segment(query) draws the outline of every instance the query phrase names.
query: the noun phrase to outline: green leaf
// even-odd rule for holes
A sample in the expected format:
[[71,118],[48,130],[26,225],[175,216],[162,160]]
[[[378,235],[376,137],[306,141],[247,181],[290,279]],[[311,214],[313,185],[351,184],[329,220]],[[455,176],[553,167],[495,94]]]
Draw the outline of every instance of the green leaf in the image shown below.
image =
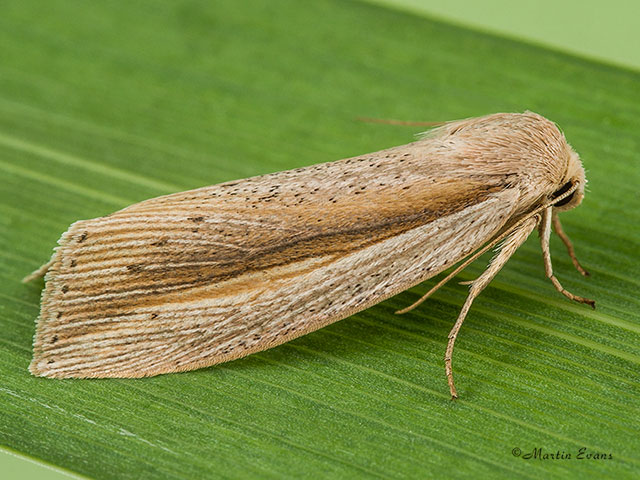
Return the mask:
[[[0,275],[0,442],[9,448],[72,471],[98,478],[466,478],[635,477],[640,466],[640,329],[638,163],[640,139],[640,75],[366,4],[332,1],[255,1],[247,2],[46,2],[8,2],[0,18]],[[242,177],[338,159],[412,141],[413,128],[361,123],[356,117],[438,121],[528,108],[557,121],[584,162],[590,184],[583,205],[562,217],[591,278],[579,277],[558,240],[552,242],[555,272],[568,290],[598,300],[597,311],[564,300],[545,278],[536,238],[529,240],[475,303],[458,338],[454,363],[460,400],[450,402],[442,360],[448,332],[465,298],[466,288],[452,282],[412,313],[396,317],[393,310],[410,304],[437,281],[428,282],[352,317],[277,348],[238,361],[198,371],[137,380],[54,380],[31,377],[27,370],[43,281],[25,285],[19,280],[47,260],[61,233],[75,220],[100,216],[150,197]],[[564,453],[565,459],[525,459],[511,454],[516,447],[523,452]],[[460,278],[467,281],[482,270],[487,260],[477,262]],[[608,456],[604,459],[576,459],[580,449]]]

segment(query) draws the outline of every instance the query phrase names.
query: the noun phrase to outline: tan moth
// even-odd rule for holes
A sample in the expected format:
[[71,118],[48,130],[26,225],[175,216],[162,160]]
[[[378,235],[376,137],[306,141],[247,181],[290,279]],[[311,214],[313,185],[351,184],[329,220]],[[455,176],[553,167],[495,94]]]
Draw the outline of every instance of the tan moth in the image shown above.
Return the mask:
[[535,228],[539,230],[545,269],[555,288],[570,299],[594,306],[594,301],[568,293],[553,275],[549,246],[551,225],[564,242],[577,269],[585,276],[556,214],[575,207],[582,202],[586,180],[581,161],[554,123],[533,112],[498,114],[446,123],[413,143],[357,157],[202,188],[143,201],[105,217],[75,222],[62,236],[49,262],[24,280],[46,274],[34,345],[34,357],[29,370],[35,375],[51,377],[140,377],[205,367],[268,349],[361,311],[463,262],[420,300],[400,313],[414,307],[484,252],[498,244],[497,251],[486,271],[470,284],[470,293],[450,334],[445,357],[446,374],[453,399],[457,397],[450,365],[455,338],[473,301]]

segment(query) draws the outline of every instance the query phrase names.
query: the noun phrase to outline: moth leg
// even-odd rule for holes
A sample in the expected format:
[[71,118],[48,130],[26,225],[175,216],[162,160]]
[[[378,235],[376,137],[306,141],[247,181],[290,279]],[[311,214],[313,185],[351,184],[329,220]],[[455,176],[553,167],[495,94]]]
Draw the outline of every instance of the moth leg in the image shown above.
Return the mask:
[[42,277],[46,274],[53,262],[53,260],[50,260],[50,261],[44,264],[36,270],[22,279],[22,283],[27,283],[35,279]]
[[595,309],[595,301],[593,300],[578,296],[571,293],[564,289],[553,273],[549,243],[551,230],[552,216],[552,207],[549,207],[542,212],[542,220],[539,226],[539,233],[546,275],[551,281],[556,289],[565,296],[570,299],[578,302],[587,304]]
[[498,253],[494,256],[486,270],[476,279],[471,284],[469,294],[454,325],[449,334],[448,338],[448,342],[445,354],[445,370],[452,399],[458,398],[457,392],[454,383],[452,371],[452,357],[455,340],[473,301],[490,282],[506,263],[513,254],[524,242],[536,226],[540,219],[539,215],[535,215],[524,222],[518,229],[513,231],[505,240],[500,248]]
[[[449,274],[419,299],[409,306],[395,312],[397,314],[403,314],[412,310],[418,306],[445,284],[468,266],[480,256],[493,247],[506,237],[510,235],[511,231],[507,231],[494,239],[469,257]],[[464,281],[459,284],[465,285],[473,283],[473,281]],[[517,230],[521,227],[517,224],[513,231]]]
[[589,272],[584,269],[579,262],[575,254],[575,250],[571,241],[563,229],[558,216],[556,212],[553,212],[552,219],[553,229],[557,235],[562,241],[566,247],[569,255],[574,265],[578,272],[584,276],[590,276]]

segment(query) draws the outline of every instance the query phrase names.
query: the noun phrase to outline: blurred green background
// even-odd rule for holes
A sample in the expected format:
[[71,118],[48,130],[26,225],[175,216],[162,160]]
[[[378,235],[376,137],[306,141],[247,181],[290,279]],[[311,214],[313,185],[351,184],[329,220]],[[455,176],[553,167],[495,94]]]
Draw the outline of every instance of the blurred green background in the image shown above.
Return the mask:
[[[1,33],[0,54],[0,105],[3,109],[3,119],[0,124],[0,144],[14,152],[21,152],[15,159],[0,156],[5,177],[5,194],[14,196],[4,204],[8,209],[20,203],[25,209],[20,213],[23,223],[31,223],[35,217],[42,224],[32,231],[20,223],[0,223],[0,228],[22,228],[33,235],[34,240],[28,240],[16,250],[3,244],[6,254],[5,278],[13,280],[24,273],[23,269],[45,258],[66,224],[84,213],[90,216],[102,214],[133,201],[164,193],[243,176],[297,166],[296,156],[305,155],[304,164],[338,158],[410,140],[413,131],[375,126],[358,126],[344,132],[337,131],[342,124],[359,115],[403,118],[409,120],[432,120],[429,115],[446,111],[447,99],[456,98],[458,103],[451,102],[448,109],[453,118],[485,109],[482,113],[518,107],[522,100],[557,113],[552,118],[565,125],[558,117],[564,109],[569,131],[582,142],[585,150],[596,152],[598,147],[589,145],[588,133],[593,124],[604,117],[587,109],[582,112],[569,78],[578,84],[589,71],[600,72],[602,78],[613,79],[610,85],[614,91],[619,87],[616,81],[622,82],[621,92],[638,85],[638,75],[624,73],[593,63],[576,61],[550,54],[534,49],[521,48],[509,41],[489,40],[481,35],[467,34],[462,30],[441,28],[427,20],[422,26],[420,16],[433,17],[509,36],[633,70],[640,67],[640,33],[636,27],[638,10],[636,3],[623,1],[597,2],[513,2],[493,1],[483,2],[463,1],[441,2],[410,0],[377,0],[371,3],[385,4],[384,8],[360,8],[329,2],[314,2],[308,13],[294,3],[272,1],[270,8],[259,2],[217,8],[206,8],[196,2],[180,2],[175,23],[164,24],[163,12],[175,12],[164,2],[138,2],[134,7],[126,2],[106,2],[100,7],[92,8],[86,4],[71,2],[3,2],[4,15],[0,22]],[[366,101],[353,100],[358,90],[322,92],[315,97],[306,96],[311,107],[295,111],[289,98],[279,97],[281,92],[261,89],[259,85],[272,86],[290,75],[291,84],[287,85],[287,92],[295,101],[296,95],[305,95],[312,78],[292,75],[286,60],[278,57],[278,47],[283,48],[284,44],[263,49],[256,53],[240,48],[223,35],[233,35],[232,25],[243,25],[242,35],[256,35],[245,43],[269,43],[272,35],[287,40],[286,18],[289,14],[292,22],[289,40],[303,42],[312,37],[318,42],[316,49],[306,49],[317,57],[306,60],[315,64],[314,70],[320,84],[325,80],[334,85],[348,85],[361,78],[378,79],[368,86]],[[437,89],[422,93],[427,97],[417,100],[423,105],[425,114],[412,110],[409,101],[394,106],[395,89],[385,90],[385,84],[394,85],[392,68],[402,67],[403,84],[417,82],[407,91],[420,92],[418,76],[411,81],[411,71],[420,72],[422,67],[411,63],[418,57],[415,53],[420,47],[431,51],[426,54],[434,63],[451,70],[438,72],[443,78],[431,79],[424,84]],[[445,79],[459,68],[456,64],[472,52],[474,44],[478,47],[477,58],[490,57],[503,43],[507,46],[497,54],[504,56],[505,67],[511,76],[503,98],[496,104],[496,93],[501,87],[490,84],[492,76],[478,75],[477,81],[468,78],[458,84],[455,79]],[[68,459],[57,450],[51,432],[60,431],[62,437],[73,437],[73,425],[60,424],[56,414],[66,414],[51,410],[51,418],[36,396],[20,400],[27,405],[33,403],[36,414],[41,416],[42,428],[55,427],[38,441],[51,441],[53,446],[40,445],[33,451],[21,452],[42,457],[57,458],[60,465],[90,473],[96,469],[90,465],[82,465],[71,451]],[[525,469],[497,467],[491,462],[505,462],[504,458],[473,458],[461,453],[460,468],[477,468],[476,461],[486,466],[476,472],[481,477],[493,468],[497,468],[500,476],[571,476],[578,471],[569,466],[555,467],[543,466],[529,472]],[[57,472],[35,463],[2,452],[0,456],[0,470],[6,478],[66,478],[66,474]],[[613,113],[609,125],[626,127],[639,119],[634,114],[625,112],[624,98],[609,98],[594,90],[592,95],[581,91],[582,102],[594,102],[594,109],[619,106],[621,110]],[[362,22],[353,26],[354,32],[368,31],[377,38],[371,43],[349,48],[340,62],[340,71],[331,73],[333,59],[322,51],[339,52],[339,41],[350,36],[341,33],[349,29],[350,22]],[[550,72],[557,68],[559,80],[542,86],[540,92],[527,91],[528,78],[521,74],[527,70],[518,65],[518,54],[523,64],[532,58]],[[20,348],[33,329],[31,322],[35,312],[32,296],[25,298],[16,297],[12,301],[29,303],[20,307],[2,305],[0,312],[9,317],[14,312],[25,313],[19,320],[29,328],[18,336]],[[190,65],[188,56],[177,46],[173,51],[170,46],[179,44],[188,49],[213,48],[220,63],[232,67],[237,64],[238,72],[227,71],[211,76],[215,68],[207,62],[207,51],[195,51],[194,60],[202,63]],[[442,417],[435,443],[449,444],[447,424],[455,420],[457,435],[474,428],[472,417],[461,415],[452,420]],[[623,326],[627,321],[637,327],[637,317],[611,314],[625,307],[631,311],[636,307],[623,298],[604,313]],[[606,225],[590,230],[573,224],[583,242],[577,249],[590,252],[583,244],[596,230],[605,231],[618,225],[623,229],[624,219],[618,217]],[[596,215],[582,214],[581,218],[608,223],[606,200],[588,199]],[[5,430],[25,424],[25,432],[30,432],[29,421],[14,413],[11,421],[2,422],[3,434],[15,446],[14,432]],[[599,152],[615,154],[619,145],[631,157],[637,150],[636,138],[626,137]],[[451,300],[452,308],[437,306],[435,314],[445,318],[454,314],[462,296],[445,292],[440,299]],[[129,464],[133,470],[141,460],[123,460],[120,445],[117,462],[119,466],[104,476],[111,478],[121,476]],[[476,397],[471,397],[481,415],[490,419],[496,404],[509,408],[510,401],[484,404]],[[513,261],[537,266],[538,260],[535,245],[529,244],[529,254]],[[422,347],[435,351],[433,359],[434,375],[440,375],[438,360],[441,355],[439,344],[430,342]],[[257,158],[263,157],[265,149],[271,149],[262,165],[254,164],[239,157],[239,152]],[[178,472],[150,468],[143,471],[150,476],[179,476]],[[533,268],[529,273],[541,278],[539,290],[545,290],[545,295],[555,295],[542,278],[541,270]],[[251,375],[251,366],[260,371],[261,361],[246,362],[246,368],[234,371],[238,375]],[[321,462],[310,470],[309,474],[332,476],[341,470],[323,470]],[[264,458],[253,473],[247,472],[249,476],[269,476],[260,467],[273,467]],[[52,188],[57,192],[49,198],[41,190],[52,177],[57,179]],[[636,243],[621,252],[619,261],[624,264],[626,259],[633,258]],[[262,99],[268,100],[275,112],[280,104],[283,113],[280,119],[261,105]],[[75,179],[55,175],[61,164],[71,172],[79,172]],[[472,359],[473,345],[467,345],[469,351],[459,350],[457,362],[464,367],[462,356]],[[519,374],[510,365],[505,383],[509,389]],[[18,361],[5,361],[5,369],[24,368],[22,353]],[[440,57],[447,52],[456,52],[456,38],[460,38],[461,57]],[[566,308],[577,315],[584,313],[578,308],[568,307],[553,297],[552,305]],[[562,276],[571,278],[574,273],[566,268],[565,258],[555,261],[562,266]],[[468,369],[461,377],[470,389],[475,377]],[[438,35],[435,46],[424,41],[420,33]],[[38,198],[43,205],[51,203],[51,211],[44,215],[36,207]],[[457,468],[453,458],[433,459],[434,463],[448,463],[451,469]],[[270,126],[267,138],[251,137],[261,133],[260,124]],[[360,475],[375,477],[376,468],[374,463],[369,465],[370,470],[360,471]],[[557,425],[559,438],[571,438],[572,433]],[[481,303],[476,310],[477,317],[494,307],[487,302],[483,310]],[[346,375],[333,367],[323,371],[323,375]],[[634,276],[631,267],[621,267],[619,273],[623,276]],[[218,90],[226,92],[226,96],[216,98],[216,102],[207,103]],[[413,442],[411,424],[404,433],[407,442]],[[311,344],[299,343],[299,352],[316,348]],[[633,474],[628,468],[610,471],[624,476]],[[627,177],[637,175],[637,165],[630,164]],[[305,27],[305,15],[315,15],[317,27],[310,21]],[[417,326],[426,314],[422,311],[417,313],[413,320]],[[582,294],[583,283],[576,279],[573,289]],[[59,396],[64,391],[53,388],[44,395]],[[104,187],[100,174],[112,179],[112,184]],[[217,170],[213,171],[207,165],[218,156]],[[270,354],[263,363],[280,360],[277,354]],[[301,353],[297,367],[305,361],[316,362]],[[268,403],[271,386],[260,392]],[[259,65],[253,79],[250,67],[252,61]],[[544,88],[549,89],[552,99],[545,104]],[[237,471],[220,472],[219,476],[238,476]],[[393,48],[382,48],[386,37],[393,43]],[[290,60],[304,65],[304,54]],[[5,391],[16,392],[5,377]],[[478,347],[477,353],[487,354],[491,347]],[[207,137],[228,136],[226,141],[214,141]],[[499,60],[490,60],[492,70],[500,67]],[[446,385],[440,383],[433,388],[446,393]],[[613,234],[612,243],[624,244],[624,235],[618,240]],[[315,33],[307,38],[300,30],[305,28]],[[323,144],[323,135],[336,144],[328,146]],[[515,285],[522,279],[514,274],[509,278]],[[96,160],[93,165],[86,165],[85,156]],[[591,252],[592,259],[598,267],[598,254]],[[123,30],[122,43],[118,43],[118,29]],[[556,244],[556,259],[564,254]],[[630,465],[637,465],[638,455],[630,459]],[[24,138],[33,142],[16,143],[16,138]],[[497,289],[508,292],[509,285],[500,285]],[[360,441],[371,441],[360,433],[357,437]],[[435,448],[434,456],[443,455],[443,450]],[[590,470],[584,467],[579,474],[589,475]],[[403,393],[406,401],[416,392]],[[331,123],[333,117],[340,119],[337,127]],[[433,105],[429,106],[428,95],[434,95]],[[363,54],[362,58],[347,58],[356,53]],[[202,470],[194,469],[191,475],[207,470],[205,465]],[[119,73],[109,78],[109,68]],[[231,385],[244,395],[241,385]],[[406,303],[409,297],[404,296],[397,304]],[[398,9],[404,13],[398,14],[385,8]],[[306,144],[300,143],[305,136],[311,137]],[[234,117],[234,112],[242,112],[243,118]],[[587,338],[582,346],[593,347]],[[305,401],[294,398],[289,405]],[[22,260],[31,252],[30,263]],[[557,382],[550,381],[550,388],[557,388]],[[155,24],[167,30],[154,31]],[[21,178],[29,180],[23,184],[15,183]],[[333,335],[341,336],[342,332],[335,328]],[[402,461],[411,462],[410,452]],[[618,388],[629,388],[621,380]],[[24,444],[33,446],[36,442],[25,440]],[[372,145],[372,138],[377,136],[378,144]],[[416,409],[422,409],[418,395]],[[81,415],[75,409],[67,415]],[[373,321],[363,314],[364,323]],[[108,442],[98,448],[110,449]],[[27,290],[38,290],[40,286],[34,285]],[[197,466],[203,459],[197,457],[194,461]],[[477,61],[477,68],[483,68],[483,62]],[[278,477],[277,468],[269,474]],[[185,86],[185,93],[174,91]],[[318,412],[318,419],[329,418]],[[23,165],[21,155],[29,157]],[[581,113],[585,114],[583,120],[576,119]],[[563,91],[568,100],[559,98]],[[332,38],[332,28],[339,32]],[[277,368],[269,375],[279,375]],[[12,291],[28,288],[16,286]],[[621,397],[620,406],[628,401]],[[450,91],[442,86],[452,84]],[[456,476],[455,470],[451,470],[451,478]],[[281,451],[273,456],[287,455]],[[567,335],[566,342],[575,340]],[[626,359],[636,359],[632,353]],[[227,372],[233,378],[234,369]],[[594,439],[579,439],[589,443]],[[243,79],[235,84],[236,76]],[[490,384],[489,388],[503,388]],[[595,471],[594,478],[603,471]],[[423,334],[416,326],[418,336]],[[102,69],[107,62],[111,67]],[[593,154],[589,161],[596,162]],[[564,347],[560,339],[558,348]],[[613,293],[622,298],[623,293]],[[190,395],[198,395],[195,389]],[[346,339],[350,332],[345,329]],[[264,57],[265,52],[273,57]],[[567,322],[578,322],[570,318]],[[199,176],[200,171],[208,173]],[[407,408],[403,402],[401,409]]]
[[415,14],[423,14],[431,18],[438,18],[481,30],[572,53],[582,57],[637,70],[640,66],[640,36],[639,29],[640,4],[634,0],[613,0],[605,2],[590,0],[547,0],[525,1],[491,0],[476,1],[470,0],[370,0],[370,2],[406,10]]

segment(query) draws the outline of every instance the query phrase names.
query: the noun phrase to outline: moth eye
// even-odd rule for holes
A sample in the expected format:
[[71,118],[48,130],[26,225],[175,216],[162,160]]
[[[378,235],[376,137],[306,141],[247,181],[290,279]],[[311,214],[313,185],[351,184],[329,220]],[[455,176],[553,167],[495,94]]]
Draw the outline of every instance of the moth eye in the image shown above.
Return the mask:
[[[566,183],[558,190],[552,195],[552,199],[557,198],[565,193],[571,189],[574,185],[572,181]],[[575,190],[573,193],[559,202],[553,205],[556,207],[565,205],[571,202],[575,194]]]

